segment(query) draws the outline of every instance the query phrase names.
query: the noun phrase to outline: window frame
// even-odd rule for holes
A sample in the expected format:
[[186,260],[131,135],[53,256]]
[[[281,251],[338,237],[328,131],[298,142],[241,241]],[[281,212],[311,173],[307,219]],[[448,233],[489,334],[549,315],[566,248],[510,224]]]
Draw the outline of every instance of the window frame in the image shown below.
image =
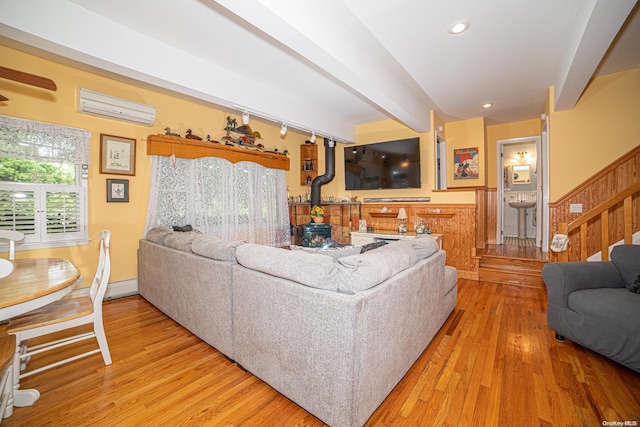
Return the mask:
[[[19,251],[88,245],[90,241],[88,237],[88,195],[87,180],[81,177],[82,165],[76,165],[76,185],[60,184],[26,183],[0,181],[0,189],[17,192],[28,191],[34,193],[34,218],[35,234],[25,234],[25,239],[15,245],[15,250]],[[65,233],[55,233],[47,232],[47,220],[46,205],[48,192],[67,192],[79,194],[80,200],[78,205],[79,213],[77,217],[80,223],[77,231]],[[9,248],[8,243],[0,242],[0,252],[8,252]]]
[[[52,209],[56,213],[65,212],[64,218],[80,222],[80,231],[71,233],[47,233],[47,228],[56,222],[48,223],[44,213],[38,227],[44,227],[44,234],[36,241],[16,244],[16,251],[85,245],[89,243],[88,230],[88,212],[89,208],[87,180],[88,176],[87,169],[90,162],[91,142],[91,132],[83,129],[24,119],[10,116],[0,115],[0,157],[7,158],[39,161],[49,163],[68,163],[74,165],[76,173],[74,185],[60,184],[0,182],[0,189],[5,185],[13,186],[23,184],[23,188],[30,186],[37,188],[39,203],[46,211],[47,190],[56,187],[57,192],[69,190],[78,194],[81,199],[76,211],[66,216],[67,208],[63,205],[57,205]],[[0,252],[8,249],[8,245],[0,241]],[[11,216],[15,219],[14,208],[10,206]],[[34,225],[37,221],[36,217],[38,213],[34,211]],[[16,228],[14,222],[11,227]]]

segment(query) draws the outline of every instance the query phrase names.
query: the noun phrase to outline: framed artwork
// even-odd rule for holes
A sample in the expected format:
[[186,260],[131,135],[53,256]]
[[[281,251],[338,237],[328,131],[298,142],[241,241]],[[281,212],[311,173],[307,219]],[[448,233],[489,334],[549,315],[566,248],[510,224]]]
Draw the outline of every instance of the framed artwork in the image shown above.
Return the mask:
[[129,180],[121,179],[107,179],[107,202],[129,202]]
[[454,149],[454,180],[469,179],[477,179],[479,175],[478,147],[470,147],[472,148]]
[[100,169],[100,173],[107,174],[130,175],[135,176],[135,158],[136,140],[111,135],[101,134]]

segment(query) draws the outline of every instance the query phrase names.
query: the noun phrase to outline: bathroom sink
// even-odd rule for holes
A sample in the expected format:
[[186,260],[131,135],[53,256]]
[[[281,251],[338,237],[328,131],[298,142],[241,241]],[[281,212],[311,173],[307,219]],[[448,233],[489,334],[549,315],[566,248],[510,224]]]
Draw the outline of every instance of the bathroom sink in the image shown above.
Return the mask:
[[537,202],[533,201],[511,201],[510,203],[509,201],[509,206],[517,209],[520,208],[531,208],[535,206]]
[[522,239],[526,237],[526,223],[527,209],[535,206],[537,202],[533,201],[512,201],[508,203],[510,207],[517,209],[518,221],[518,238]]

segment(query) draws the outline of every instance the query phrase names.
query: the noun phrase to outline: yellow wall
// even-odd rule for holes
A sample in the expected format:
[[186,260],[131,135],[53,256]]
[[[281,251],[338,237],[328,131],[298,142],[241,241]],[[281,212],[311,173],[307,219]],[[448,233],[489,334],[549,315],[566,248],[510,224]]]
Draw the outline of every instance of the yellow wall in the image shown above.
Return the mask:
[[[445,127],[446,131],[447,163],[447,188],[483,186],[485,184],[486,170],[486,164],[485,132],[484,117],[447,123]],[[472,179],[454,180],[454,175],[455,171],[453,154],[455,149],[471,148],[478,147],[479,167],[479,174],[477,179]]]
[[[570,111],[553,112],[553,106],[550,107],[550,139],[549,146],[550,200],[554,201],[560,198],[594,174],[640,144],[640,68],[634,70],[613,74],[593,79],[575,107]],[[554,99],[552,90],[550,98]]]
[[[112,282],[137,277],[136,249],[144,227],[148,194],[149,159],[146,155],[146,137],[150,134],[163,133],[166,126],[182,134],[189,127],[200,136],[208,134],[217,139],[224,135],[225,119],[228,113],[185,98],[124,83],[37,57],[0,45],[0,55],[4,66],[51,78],[58,84],[58,92],[52,92],[5,80],[0,80],[0,93],[9,98],[9,102],[0,102],[0,114],[85,129],[92,132],[92,150],[89,171],[89,236],[95,239],[102,228],[112,229]],[[640,143],[640,69],[594,79],[572,111],[554,112],[552,102],[548,100],[545,110],[550,115],[550,201],[555,200]],[[442,125],[447,143],[447,165],[450,170],[449,186],[496,186],[495,152],[497,140],[540,134],[539,119],[485,127],[483,118],[446,123],[432,112],[433,129]],[[322,195],[370,197],[430,197],[433,203],[475,203],[474,191],[434,191],[434,132],[418,134],[397,121],[386,120],[359,126],[357,130],[357,145],[420,136],[422,155],[422,189],[374,190],[347,193],[344,188],[344,144],[336,146],[336,178],[322,188]],[[130,203],[106,203],[106,179],[124,176],[99,174],[99,138],[101,133],[136,139],[136,176],[123,178],[130,180]],[[77,93],[81,87],[156,106],[158,118],[152,128],[77,113]],[[290,130],[284,139],[279,133],[279,125],[251,117],[251,127],[261,133],[264,145],[269,148],[289,149],[292,169],[286,175],[291,196],[306,193],[309,188],[299,183],[299,146],[310,136]],[[97,243],[93,241],[87,246],[18,252],[17,257],[40,257],[53,256],[71,259],[82,271],[84,277],[91,277],[97,260]],[[476,180],[453,181],[453,149],[478,146],[480,150],[480,177]],[[318,135],[319,173],[324,173],[324,153],[322,138]],[[551,88],[549,100],[554,99]]]
[[[366,144],[401,139],[419,137],[421,153],[421,189],[368,190],[347,192],[352,196],[357,196],[360,201],[365,198],[392,198],[415,197],[430,197],[432,203],[473,203],[475,199],[473,192],[434,192],[435,180],[434,160],[435,156],[434,136],[433,132],[418,133],[396,120],[386,120],[358,126],[356,134],[356,146]],[[344,194],[344,145],[339,145],[336,154],[336,181],[339,186],[338,191]],[[438,117],[432,114],[432,123],[442,123]]]
[[[50,78],[56,82],[58,90],[53,92],[0,78],[0,93],[10,100],[0,103],[0,114],[32,120],[85,129],[92,131],[88,187],[88,205],[89,237],[95,239],[101,229],[106,228],[112,230],[111,247],[112,268],[111,282],[119,281],[137,277],[137,257],[138,239],[142,236],[146,214],[150,162],[146,152],[146,139],[149,134],[164,133],[165,126],[183,135],[187,128],[191,128],[194,134],[219,139],[224,135],[227,112],[207,107],[202,104],[144,89],[40,58],[0,45],[0,54],[3,66]],[[144,126],[77,113],[78,88],[84,88],[155,106],[157,111],[157,119],[152,127]],[[136,176],[99,174],[100,142],[100,133],[136,139]],[[87,282],[93,275],[97,263],[98,249],[97,242],[93,239],[90,245],[17,252],[16,258],[35,257],[61,257],[69,259],[80,269]],[[268,148],[288,149],[292,153],[291,167],[296,173],[299,160],[298,146],[309,136],[290,130],[284,138],[279,135],[280,126],[252,118],[250,124],[253,130],[259,131],[263,138],[262,143]],[[130,203],[106,203],[106,178],[129,179]],[[298,175],[290,180],[299,184]]]
[[487,126],[487,146],[486,150],[487,156],[487,188],[497,188],[497,141],[501,140],[525,137],[540,136],[541,132],[541,119],[533,119],[529,120],[490,126]]

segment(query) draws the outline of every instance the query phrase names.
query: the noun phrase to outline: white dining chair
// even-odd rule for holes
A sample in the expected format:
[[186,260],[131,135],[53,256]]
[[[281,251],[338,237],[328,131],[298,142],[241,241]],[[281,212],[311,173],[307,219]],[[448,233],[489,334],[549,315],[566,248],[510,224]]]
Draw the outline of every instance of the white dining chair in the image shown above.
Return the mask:
[[3,278],[11,274],[14,268],[14,264],[10,261],[4,258],[0,259],[0,278]]
[[14,335],[2,335],[0,338],[0,418],[0,424],[2,423],[2,419],[11,416],[13,412],[13,406],[9,404],[12,399],[13,391],[12,371],[13,367],[12,360],[14,356],[16,347]]
[[15,242],[20,241],[24,239],[24,235],[22,232],[11,230],[0,230],[0,239],[8,240],[9,244],[9,260],[13,260],[15,255]]
[[[101,352],[104,363],[109,366],[112,362],[104,329],[102,311],[102,304],[108,284],[110,273],[110,262],[109,249],[111,232],[104,229],[100,234],[100,252],[97,269],[94,278],[90,287],[88,296],[66,297],[35,310],[11,319],[7,327],[7,333],[15,335],[18,346],[18,350],[14,359],[14,388],[19,384],[20,379],[43,371],[96,353]],[[33,370],[21,373],[32,356],[47,351],[95,337],[99,348],[61,360]],[[64,338],[29,347],[26,342],[30,339],[88,324],[93,324],[93,331]]]

